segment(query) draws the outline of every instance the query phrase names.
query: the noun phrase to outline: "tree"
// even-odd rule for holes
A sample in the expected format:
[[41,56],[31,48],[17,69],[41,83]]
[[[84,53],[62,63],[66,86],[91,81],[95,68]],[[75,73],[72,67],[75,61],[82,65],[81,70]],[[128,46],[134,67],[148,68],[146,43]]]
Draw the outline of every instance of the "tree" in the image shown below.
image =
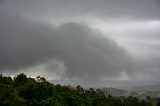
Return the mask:
[[0,106],[21,106],[26,105],[26,103],[24,99],[20,97],[19,96],[17,91],[12,87],[8,85],[0,84]]
[[65,106],[65,104],[62,96],[57,94],[53,95],[55,96],[49,98],[45,100],[43,100],[38,104],[41,106]]
[[12,85],[12,78],[10,77],[2,76],[2,73],[0,76],[0,83],[3,84]]
[[28,81],[27,76],[23,73],[21,73],[15,77],[14,78],[15,86],[23,84],[27,82]]
[[82,86],[78,85],[76,88],[76,89],[79,93],[84,94],[85,91]]

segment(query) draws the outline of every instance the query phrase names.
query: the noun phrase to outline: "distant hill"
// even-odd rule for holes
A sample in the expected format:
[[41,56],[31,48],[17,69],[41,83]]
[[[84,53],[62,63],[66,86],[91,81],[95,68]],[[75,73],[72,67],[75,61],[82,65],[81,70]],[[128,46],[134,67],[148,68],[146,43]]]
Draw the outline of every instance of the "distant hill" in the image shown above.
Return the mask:
[[155,85],[150,85],[138,86],[128,87],[124,87],[124,89],[131,91],[139,92],[142,91],[160,91],[160,84],[153,84]]
[[102,90],[105,94],[115,96],[128,96],[128,91],[122,89],[112,88],[102,88]]

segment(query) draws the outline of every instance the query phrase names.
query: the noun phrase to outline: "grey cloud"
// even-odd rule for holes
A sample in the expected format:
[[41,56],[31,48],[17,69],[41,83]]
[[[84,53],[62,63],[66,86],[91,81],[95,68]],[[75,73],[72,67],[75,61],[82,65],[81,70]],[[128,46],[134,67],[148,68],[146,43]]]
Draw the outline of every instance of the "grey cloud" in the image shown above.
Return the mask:
[[[7,70],[15,71],[24,68],[35,66],[41,64],[46,64],[50,61],[56,59],[66,65],[66,77],[90,78],[98,78],[106,76],[110,77],[115,77],[120,76],[121,73],[125,72],[130,75],[139,75],[144,76],[142,72],[145,72],[153,77],[156,76],[151,74],[155,68],[160,69],[159,65],[160,61],[159,54],[159,26],[152,26],[147,24],[143,24],[143,22],[159,22],[160,16],[159,12],[160,8],[160,1],[158,0],[94,0],[25,0],[0,0],[0,68],[1,72]],[[78,23],[76,22],[86,22],[92,26],[92,19],[96,19],[109,25],[110,25],[111,33],[115,37],[117,42],[121,42],[127,50],[131,50],[133,54],[137,52],[142,55],[135,57],[138,58],[137,62],[141,67],[138,72],[133,61],[132,56],[125,52],[124,49],[101,33],[87,26],[86,24]],[[55,23],[67,22],[57,27]],[[116,31],[117,25],[119,29],[123,27],[122,31]],[[125,22],[129,22],[129,25],[125,27]],[[123,38],[127,40],[123,42]],[[157,75],[158,71],[154,73]],[[52,71],[52,68],[48,69]],[[111,22],[110,24],[106,22]],[[135,25],[131,26],[135,23]]]
[[[0,31],[1,35],[0,36],[0,46],[1,50],[0,55],[0,68],[1,72],[5,70],[10,70],[14,71],[24,68],[35,66],[39,64],[44,64],[47,62],[56,58],[63,62],[66,67],[66,77],[71,78],[75,77],[80,78],[90,78],[99,79],[106,76],[110,77],[119,76],[123,72],[130,73],[133,69],[132,65],[132,60],[122,47],[118,46],[113,40],[109,39],[101,33],[95,30],[93,30],[85,24],[79,23],[70,22],[62,24],[58,27],[55,27],[36,22],[26,20],[20,17],[9,17],[5,16],[0,20],[2,24],[0,26],[1,30]],[[51,70],[50,73],[53,71],[55,70]]]
[[6,0],[4,4],[3,2],[5,8],[3,9],[6,11],[13,11],[11,12],[16,13],[20,12],[20,14],[26,15],[38,18],[46,17],[47,18],[54,18],[67,19],[65,18],[73,19],[79,17],[84,17],[89,16],[93,17],[106,18],[126,18],[140,20],[155,20],[160,18],[159,12],[160,8],[160,4],[159,0],[133,0],[85,0],[44,0],[17,0]]

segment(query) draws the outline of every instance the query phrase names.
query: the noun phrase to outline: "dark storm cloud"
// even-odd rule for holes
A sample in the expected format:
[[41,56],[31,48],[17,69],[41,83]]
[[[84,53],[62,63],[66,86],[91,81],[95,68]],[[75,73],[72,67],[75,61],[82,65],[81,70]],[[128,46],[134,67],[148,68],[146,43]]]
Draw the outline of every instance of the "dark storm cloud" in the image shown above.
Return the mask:
[[18,70],[18,69],[30,67],[47,62],[55,58],[57,58],[64,63],[67,69],[66,72],[66,76],[72,78],[72,77],[85,78],[99,78],[105,76],[116,76],[124,72],[129,72],[134,69],[131,65],[132,60],[130,59],[128,54],[112,40],[109,39],[99,32],[88,27],[86,24],[69,22],[61,25],[57,27],[48,26],[43,23],[29,21],[19,17],[7,16],[6,15],[3,17],[1,17],[0,24],[1,22],[0,29],[1,27],[0,34],[1,32],[0,41],[0,46],[1,50],[0,55],[0,68],[1,72],[4,70]]
[[[159,0],[1,0],[0,3],[0,68],[1,72],[8,70],[15,71],[24,68],[35,66],[42,64],[48,64],[49,61],[56,59],[66,66],[66,77],[72,77],[85,78],[91,76],[88,78],[99,78],[105,76],[115,77],[119,76],[123,73],[132,74],[143,76],[143,70],[147,70],[147,74],[150,74],[153,69],[159,70],[159,53],[156,48],[160,46],[154,42],[159,39],[159,37],[157,27],[155,32],[155,24],[159,25],[160,13],[159,15],[160,5]],[[116,41],[120,41],[121,35],[125,38],[127,38],[126,46],[131,47],[136,55],[136,51],[141,52],[137,63],[141,66],[138,73],[136,73],[135,64],[133,63],[132,56],[125,52],[123,48],[119,46],[116,42],[106,37],[100,32],[91,28],[93,24],[92,21],[98,20],[103,23],[106,23],[104,27],[108,27],[112,33],[110,34],[115,34]],[[154,24],[145,24],[154,21]],[[64,23],[57,27],[57,24]],[[147,45],[148,50],[144,49]],[[155,52],[152,49],[156,47]],[[84,24],[86,22],[89,26]],[[138,51],[137,48],[141,48]],[[148,40],[146,45],[146,40]]]

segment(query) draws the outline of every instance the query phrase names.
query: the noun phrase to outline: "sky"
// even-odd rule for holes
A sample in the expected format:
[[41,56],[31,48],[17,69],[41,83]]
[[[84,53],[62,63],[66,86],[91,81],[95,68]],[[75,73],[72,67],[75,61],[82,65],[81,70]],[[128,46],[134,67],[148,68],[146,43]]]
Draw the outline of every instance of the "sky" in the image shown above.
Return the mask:
[[93,83],[107,80],[148,81],[160,81],[160,12],[160,0],[0,0],[0,73],[13,76],[19,73],[25,73],[30,76],[34,77],[39,75],[44,77],[49,80],[79,80],[93,82]]

